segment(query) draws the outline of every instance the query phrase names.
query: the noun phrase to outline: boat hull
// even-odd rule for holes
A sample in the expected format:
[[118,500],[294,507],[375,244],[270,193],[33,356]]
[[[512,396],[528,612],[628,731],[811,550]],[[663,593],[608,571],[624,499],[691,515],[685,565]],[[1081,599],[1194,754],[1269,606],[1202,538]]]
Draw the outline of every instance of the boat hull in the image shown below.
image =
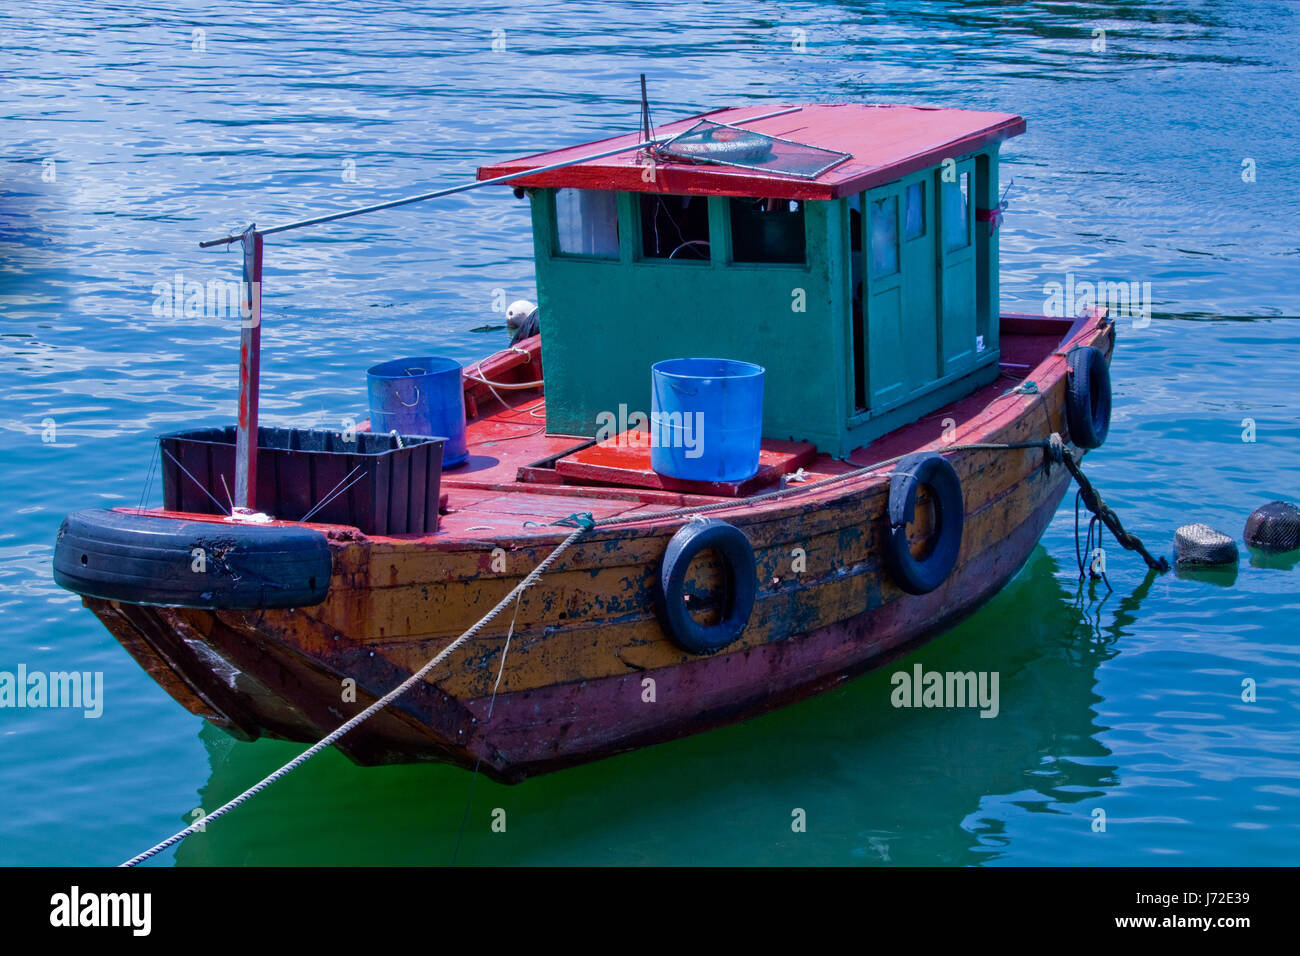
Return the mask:
[[[884,560],[889,470],[753,506],[715,513],[743,530],[755,548],[759,585],[754,611],[740,640],[712,655],[691,654],[672,642],[655,615],[653,593],[656,567],[683,518],[597,528],[576,545],[521,599],[401,699],[345,736],[336,746],[360,764],[437,760],[474,768],[506,783],[742,720],[821,692],[883,663],[968,616],[998,592],[1026,561],[1069,488],[1069,474],[1040,447],[1000,451],[956,451],[947,455],[962,482],[966,526],[956,567],[939,588],[924,595],[907,594],[890,578]],[[182,704],[246,740],[264,735],[305,742],[318,740],[410,675],[492,607],[569,532],[543,523],[575,507],[563,487],[536,495],[539,526],[505,539],[450,532],[420,539],[372,538],[325,528],[335,558],[329,596],[318,607],[259,611],[156,607],[86,597],[85,601],[152,676]],[[1026,326],[1048,339],[1046,354],[1028,373],[1037,388],[1010,394],[1005,383],[889,436],[862,454],[867,462],[946,444],[1030,442],[1068,431],[1065,409],[1065,352],[1075,345],[1093,344],[1109,356],[1114,332],[1098,312],[1087,322]],[[702,589],[717,584],[717,569],[705,561],[695,574]]]

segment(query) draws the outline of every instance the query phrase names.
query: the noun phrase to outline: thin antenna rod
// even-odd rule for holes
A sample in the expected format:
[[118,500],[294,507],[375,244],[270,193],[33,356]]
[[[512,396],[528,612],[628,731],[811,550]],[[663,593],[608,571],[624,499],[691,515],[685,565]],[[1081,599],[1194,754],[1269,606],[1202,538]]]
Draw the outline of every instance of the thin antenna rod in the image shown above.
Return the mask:
[[[436,191],[377,204],[292,222],[257,230],[258,235],[264,236],[312,225],[316,225],[450,195],[482,187],[504,183],[635,150],[645,149],[659,144],[658,140],[649,139],[645,141],[615,148],[573,159],[487,179],[471,181]],[[793,107],[735,121],[734,125],[753,122],[798,111],[803,107]],[[236,242],[244,239],[244,232],[216,239],[201,241],[198,246],[204,248]]]
[[644,73],[640,73],[640,79],[642,114],[642,124],[643,138],[648,141],[652,139],[647,90],[646,77]]
[[[503,183],[531,175],[552,171],[584,162],[603,158],[652,145],[648,143],[638,143],[590,155],[576,159],[483,180],[476,180],[428,193],[283,224],[258,231],[264,236],[312,225],[320,224],[445,196],[485,186]],[[243,238],[243,233],[218,239],[199,242],[201,248],[239,241]]]

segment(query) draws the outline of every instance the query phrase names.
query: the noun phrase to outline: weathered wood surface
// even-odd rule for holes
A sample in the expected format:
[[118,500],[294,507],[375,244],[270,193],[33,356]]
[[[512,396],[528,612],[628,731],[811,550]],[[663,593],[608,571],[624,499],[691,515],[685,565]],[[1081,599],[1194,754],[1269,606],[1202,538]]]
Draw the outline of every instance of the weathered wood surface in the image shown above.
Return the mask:
[[[876,664],[888,653],[950,625],[992,596],[1025,561],[1070,484],[1063,466],[1048,468],[1042,449],[954,452],[949,456],[962,482],[967,515],[958,567],[942,587],[923,597],[904,594],[881,568],[889,469],[795,496],[718,513],[745,531],[756,550],[759,590],[750,625],[737,643],[705,658],[685,652],[665,635],[654,613],[652,584],[664,549],[685,518],[661,519],[597,529],[565,555],[525,597],[431,674],[427,684],[348,737],[340,748],[361,763],[430,758],[471,765],[479,758],[494,777],[511,780],[748,716],[817,691]],[[370,539],[349,529],[331,529],[336,567],[328,600],[315,608],[247,613],[127,607],[86,599],[138,661],[185,706],[247,737],[262,733],[304,741],[317,739],[398,683],[481,617],[570,532],[548,523],[577,511],[610,514],[656,513],[676,504],[642,500],[624,490],[507,484],[494,488],[450,486],[449,511],[438,535]],[[1067,323],[1019,317],[1004,335],[1004,351],[1034,365],[883,439],[852,457],[857,465],[951,443],[1039,441],[1055,430],[1064,434],[1065,350],[1072,344],[1095,344],[1109,355],[1113,334],[1094,317],[1061,342]],[[702,558],[693,567],[687,590],[706,593],[717,583],[718,569]],[[659,697],[673,706],[650,708],[640,703],[641,679],[654,676]],[[813,475],[841,472],[852,464],[818,460]],[[490,726],[481,724],[499,670],[501,679]],[[339,703],[345,677],[357,682],[357,702]],[[1037,395],[1010,392],[1021,376],[1035,380]],[[807,568],[793,572],[793,549],[803,549]],[[515,627],[503,668],[501,656],[512,619]],[[959,422],[946,436],[943,419]]]

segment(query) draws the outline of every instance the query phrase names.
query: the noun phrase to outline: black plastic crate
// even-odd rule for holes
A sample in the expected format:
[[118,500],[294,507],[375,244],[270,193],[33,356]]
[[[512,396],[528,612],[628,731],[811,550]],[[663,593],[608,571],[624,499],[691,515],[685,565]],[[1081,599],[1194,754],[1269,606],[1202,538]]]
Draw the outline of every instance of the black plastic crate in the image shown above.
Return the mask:
[[[401,436],[400,444],[393,435],[356,432],[354,441],[345,441],[343,435],[334,431],[264,427],[258,429],[256,509],[281,520],[299,520],[311,513],[310,522],[354,526],[368,534],[413,534],[437,531],[443,437]],[[236,426],[183,431],[160,436],[165,505],[166,510],[208,514],[229,514],[234,485]]]

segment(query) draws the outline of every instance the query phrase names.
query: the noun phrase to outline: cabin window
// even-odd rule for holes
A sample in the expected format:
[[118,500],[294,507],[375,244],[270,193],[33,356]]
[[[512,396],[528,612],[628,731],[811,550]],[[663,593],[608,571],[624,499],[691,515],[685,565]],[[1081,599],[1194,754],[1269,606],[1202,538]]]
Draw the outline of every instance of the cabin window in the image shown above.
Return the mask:
[[909,241],[923,237],[925,233],[925,182],[916,182],[907,187],[905,199],[905,220],[904,233],[905,239]]
[[943,210],[945,251],[952,252],[966,247],[969,243],[969,172],[961,172],[956,182],[944,182]]
[[679,196],[642,193],[640,197],[642,252],[644,258],[680,261],[697,261],[710,259],[708,199],[702,196]]
[[564,188],[556,190],[555,201],[558,249],[561,254],[617,259],[619,255],[616,194],[610,191]]
[[730,221],[733,261],[744,263],[804,263],[806,259],[806,241],[804,219],[804,203],[792,200],[743,198],[730,200]]
[[893,195],[870,202],[870,250],[871,272],[873,276],[878,277],[893,275],[899,271],[898,232],[898,197]]

